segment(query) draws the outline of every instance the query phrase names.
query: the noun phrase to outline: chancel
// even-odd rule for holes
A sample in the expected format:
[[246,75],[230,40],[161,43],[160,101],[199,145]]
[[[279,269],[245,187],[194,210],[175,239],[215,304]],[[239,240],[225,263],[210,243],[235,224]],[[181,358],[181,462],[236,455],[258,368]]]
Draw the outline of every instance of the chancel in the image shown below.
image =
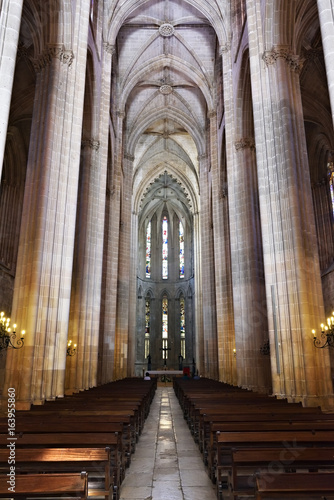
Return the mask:
[[6,407],[9,388],[15,388],[17,410],[24,410],[130,377],[142,378],[144,372],[187,367],[205,378],[311,407],[333,410],[334,349],[315,348],[314,336],[320,337],[319,325],[334,309],[334,71],[334,45],[333,2],[329,0],[94,0],[66,1],[19,0],[0,2],[0,110],[0,305],[5,314],[26,330],[23,349],[3,349],[0,359],[1,404]]

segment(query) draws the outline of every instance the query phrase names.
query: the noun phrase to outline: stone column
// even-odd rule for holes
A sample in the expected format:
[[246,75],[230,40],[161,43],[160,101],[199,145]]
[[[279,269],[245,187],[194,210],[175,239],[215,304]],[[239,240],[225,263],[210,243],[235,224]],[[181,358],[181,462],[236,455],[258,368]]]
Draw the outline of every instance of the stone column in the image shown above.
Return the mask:
[[0,180],[1,176],[3,163],[8,123],[14,75],[18,42],[21,20],[23,0],[2,0],[0,3],[0,91],[0,106],[1,110],[0,117]]
[[229,195],[229,211],[230,215],[233,295],[238,386],[261,392],[267,393],[271,391],[270,370],[269,357],[261,355],[260,349],[268,338],[268,330],[261,236],[257,178],[256,173],[255,146],[253,138],[245,138],[235,143],[237,160],[232,169],[228,167]]
[[126,377],[128,373],[128,354],[129,332],[129,315],[130,305],[129,301],[130,295],[130,274],[131,220],[132,184],[132,172],[134,157],[125,153],[123,157],[121,200],[120,238],[119,245],[118,275],[117,298],[117,307],[115,345],[114,378],[117,379]]
[[[138,215],[132,211],[131,214],[131,230],[130,253],[130,272],[129,309],[129,324],[128,347],[128,376],[134,376],[135,363],[136,357],[136,325],[137,321],[136,308],[131,305],[136,303],[137,287],[137,271],[138,263],[137,259],[138,253]],[[145,331],[145,327],[143,331]]]
[[88,34],[89,4],[88,0],[85,5],[81,2],[74,15],[73,51],[61,45],[49,45],[36,62],[37,79],[26,183],[12,315],[18,325],[27,331],[25,345],[21,351],[8,353],[5,387],[16,387],[17,408],[29,408],[31,403],[37,404],[64,395],[65,362],[71,287],[79,168]]
[[[194,265],[195,285],[194,308],[193,317],[194,315],[194,329],[195,333],[193,337],[193,355],[195,359],[197,367],[200,373],[204,375],[204,346],[203,323],[203,310],[202,277],[201,254],[201,225],[200,214],[197,212],[193,214],[194,252]],[[204,160],[203,156],[198,158],[200,161]]]
[[[213,224],[212,211],[212,199],[211,158],[208,156],[200,159],[201,212],[200,210],[201,223],[201,254],[202,276],[203,326],[204,356],[204,366],[202,372],[204,376],[214,379],[218,379],[218,364],[217,341],[216,312],[215,281],[214,258]],[[210,124],[210,132],[214,125]],[[214,115],[210,119],[215,120]]]
[[331,106],[333,123],[334,125],[334,0],[317,0],[322,38],[327,76]]
[[235,336],[232,281],[231,246],[229,203],[228,171],[234,170],[235,160],[235,150],[233,146],[235,139],[235,126],[232,64],[230,43],[226,43],[221,49],[223,76],[224,95],[226,150],[226,160],[227,166],[226,179],[223,175],[223,166],[222,164],[214,182],[217,187],[217,192],[214,198],[214,212],[217,222],[216,227],[218,232],[220,224],[220,231],[215,238],[216,268],[216,283],[217,305],[219,312],[217,319],[219,366],[219,380],[237,386],[237,378],[235,348]]
[[[77,344],[77,354],[67,359],[67,369],[71,370],[71,375],[67,393],[77,392],[97,385],[97,364],[99,337],[102,267],[104,226],[107,161],[100,162],[100,141],[87,139],[82,141],[82,157],[79,190],[79,198],[77,222],[77,230],[72,285],[72,290],[68,338]],[[108,137],[103,138],[107,141]]]
[[112,165],[110,169],[109,180],[109,184],[107,188],[107,202],[105,232],[104,261],[104,287],[103,294],[104,300],[101,321],[101,330],[103,330],[103,347],[101,357],[101,383],[107,383],[114,380],[115,348],[116,317],[117,303],[118,266],[119,254],[120,222],[121,186],[122,158],[123,124],[124,114],[119,112],[117,117],[115,153],[112,158]]
[[[303,117],[299,81],[299,60],[287,45],[271,47],[268,51],[264,50],[262,18],[260,0],[247,3],[251,74],[259,189],[269,329],[273,386],[273,393],[290,401],[301,401],[306,405],[317,405],[332,407],[333,402],[329,357],[327,350],[314,349],[312,331],[323,319],[324,312],[318,255],[315,250],[317,245]],[[279,27],[275,25],[280,34]]]

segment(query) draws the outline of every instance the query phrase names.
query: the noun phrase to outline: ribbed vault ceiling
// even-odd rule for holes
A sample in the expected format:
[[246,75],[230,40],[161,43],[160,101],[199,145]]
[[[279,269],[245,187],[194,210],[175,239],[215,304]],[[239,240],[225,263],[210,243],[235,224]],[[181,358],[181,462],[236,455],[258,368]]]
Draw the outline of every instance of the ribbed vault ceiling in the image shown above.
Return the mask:
[[[196,2],[188,2],[181,0],[172,0],[148,1],[135,4],[129,0],[129,11],[118,33],[116,44],[116,68],[119,111],[125,112],[125,132],[124,141],[126,153],[134,157],[134,169],[133,184],[134,196],[139,191],[138,204],[144,194],[153,193],[146,187],[165,171],[179,182],[196,197],[199,193],[199,165],[198,156],[206,153],[206,130],[208,113],[215,108],[215,80],[216,60],[218,44],[215,29],[211,26],[206,13],[196,8]],[[216,2],[202,2],[208,8],[217,8]],[[115,20],[120,13],[115,10]],[[139,211],[139,204],[135,209]]]

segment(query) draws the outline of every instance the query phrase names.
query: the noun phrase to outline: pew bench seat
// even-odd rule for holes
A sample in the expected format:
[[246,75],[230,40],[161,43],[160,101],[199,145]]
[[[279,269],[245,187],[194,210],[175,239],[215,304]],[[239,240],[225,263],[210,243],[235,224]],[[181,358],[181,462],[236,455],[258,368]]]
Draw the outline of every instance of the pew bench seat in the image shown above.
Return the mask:
[[65,500],[66,498],[82,500],[87,500],[88,488],[88,479],[86,471],[78,473],[32,474],[20,475],[16,475],[14,480],[15,486],[12,487],[16,491],[8,490],[8,475],[0,475],[0,498],[7,498],[24,499],[27,497],[45,497],[58,498]]
[[[255,478],[257,474],[261,474],[262,478],[267,477],[268,482],[278,474],[290,472],[315,471],[324,470],[334,472],[334,448],[291,448],[284,447],[280,448],[240,449],[232,450],[232,461],[231,469],[228,473],[228,483],[229,497],[235,499],[244,496],[255,495]],[[223,488],[221,482],[217,481],[217,490],[218,498],[222,499]]]
[[299,500],[304,500],[308,498],[314,498],[318,494],[321,499],[332,500],[334,497],[334,473],[320,472],[309,472],[305,473],[284,473],[271,477],[269,482],[266,475],[258,475],[256,478],[256,500],[260,500],[292,498]]

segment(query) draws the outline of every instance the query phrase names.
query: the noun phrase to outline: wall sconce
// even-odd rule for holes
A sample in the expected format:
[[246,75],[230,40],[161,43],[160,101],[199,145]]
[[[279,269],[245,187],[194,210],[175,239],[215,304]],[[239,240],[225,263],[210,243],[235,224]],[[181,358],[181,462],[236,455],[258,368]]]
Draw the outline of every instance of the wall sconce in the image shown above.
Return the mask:
[[0,352],[8,348],[19,349],[23,347],[24,343],[24,336],[25,332],[23,329],[21,332],[21,338],[17,339],[16,332],[16,324],[13,325],[13,331],[11,331],[10,324],[10,318],[6,318],[4,312],[1,312],[0,317]]
[[334,313],[333,311],[331,318],[327,319],[328,326],[323,324],[321,324],[321,333],[320,338],[316,338],[316,331],[312,330],[314,346],[317,348],[319,348],[334,347]]
[[69,340],[67,346],[67,356],[74,356],[76,354],[76,350],[77,344],[72,345],[72,340]]
[[234,348],[233,351],[233,356],[236,357],[236,348]]

